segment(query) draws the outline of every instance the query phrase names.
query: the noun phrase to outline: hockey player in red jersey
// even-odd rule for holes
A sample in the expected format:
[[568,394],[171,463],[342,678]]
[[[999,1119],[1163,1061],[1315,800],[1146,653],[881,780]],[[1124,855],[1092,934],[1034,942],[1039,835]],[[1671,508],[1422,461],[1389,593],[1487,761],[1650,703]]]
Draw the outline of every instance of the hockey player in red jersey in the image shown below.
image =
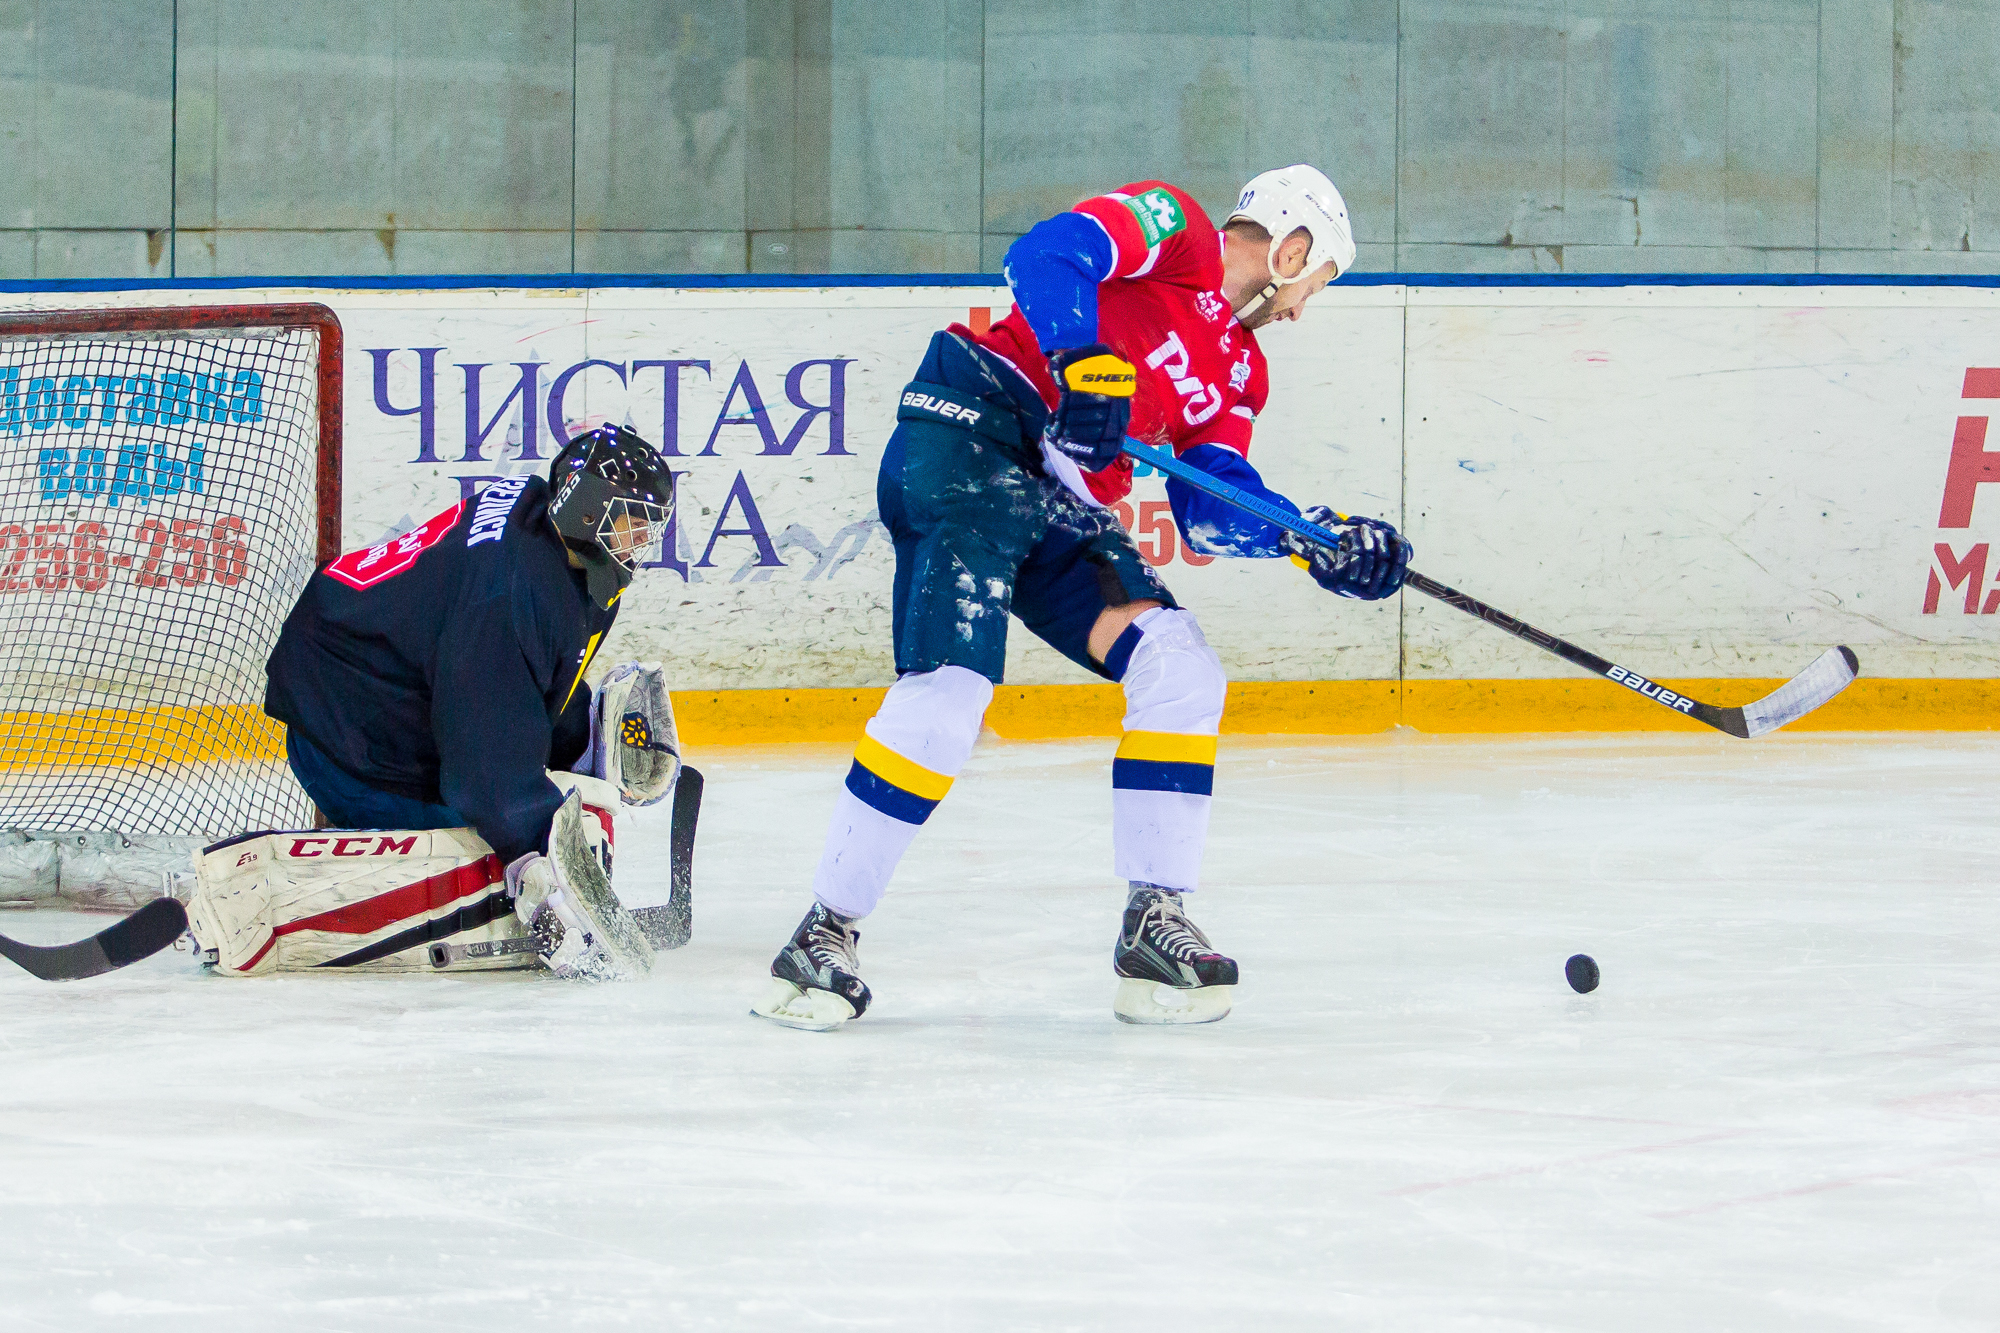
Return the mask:
[[[1166,182],[1141,181],[1084,201],[1022,235],[1005,258],[1015,309],[983,335],[957,324],[935,336],[902,400],[881,468],[877,499],[897,553],[892,616],[898,677],[856,751],[814,879],[814,904],[772,964],[770,989],[752,1013],[792,1027],[826,1030],[863,1014],[872,996],[859,974],[857,921],[876,906],[900,857],[967,759],[1003,667],[1009,614],[1080,666],[1124,686],[1128,711],[1113,767],[1115,872],[1129,892],[1113,957],[1118,1018],[1139,1023],[1207,1022],[1226,1016],[1239,970],[1187,919],[1182,898],[1197,887],[1226,682],[1218,657],[1105,505],[1130,491],[1131,463],[1119,450],[1127,433],[1296,513],[1299,507],[1265,487],[1247,456],[1269,381],[1255,329],[1296,317],[1312,295],[1349,268],[1355,252],[1344,204],[1329,179],[1306,165],[1254,177],[1219,232],[1193,197]],[[1292,556],[1328,591],[1368,600],[1400,588],[1410,547],[1387,522],[1341,518],[1322,505],[1304,512],[1342,535],[1339,548],[1320,548],[1169,479],[1168,496],[1186,544],[1197,552],[1253,558]]]

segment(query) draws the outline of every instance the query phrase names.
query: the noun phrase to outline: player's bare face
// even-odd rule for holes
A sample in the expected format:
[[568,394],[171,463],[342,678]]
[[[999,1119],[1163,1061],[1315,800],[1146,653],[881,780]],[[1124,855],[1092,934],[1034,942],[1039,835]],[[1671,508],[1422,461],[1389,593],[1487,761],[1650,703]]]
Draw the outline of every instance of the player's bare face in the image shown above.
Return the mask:
[[[1334,279],[1334,265],[1329,261],[1304,279],[1281,286],[1271,299],[1242,321],[1244,327],[1254,329],[1279,321],[1295,321],[1300,317],[1307,302]],[[1293,260],[1294,267],[1303,260]]]

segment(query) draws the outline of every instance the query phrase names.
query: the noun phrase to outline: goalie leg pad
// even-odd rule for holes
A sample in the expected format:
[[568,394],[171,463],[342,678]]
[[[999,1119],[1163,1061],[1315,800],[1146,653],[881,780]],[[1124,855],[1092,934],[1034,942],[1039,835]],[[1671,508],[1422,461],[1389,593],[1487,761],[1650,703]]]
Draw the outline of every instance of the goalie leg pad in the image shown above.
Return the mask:
[[466,971],[532,967],[540,962],[527,946],[511,943],[527,937],[504,888],[504,868],[490,847],[469,828],[433,830],[305,830],[256,833],[212,845],[195,857],[196,888],[188,905],[189,927],[203,956],[222,975],[249,976],[295,970]]
[[[600,861],[604,875],[608,878],[612,875],[615,838],[615,815],[620,803],[620,793],[610,782],[584,774],[549,770],[547,775],[554,785],[566,795],[575,793],[581,801],[581,831],[585,844]],[[555,840],[552,824],[551,847]]]
[[583,805],[580,794],[573,790],[553,819],[547,856],[531,853],[520,858],[504,872],[517,917],[536,934],[541,959],[560,976],[597,980],[641,979],[650,971],[656,955],[644,932],[613,891],[608,867],[609,841],[594,834],[609,827]]

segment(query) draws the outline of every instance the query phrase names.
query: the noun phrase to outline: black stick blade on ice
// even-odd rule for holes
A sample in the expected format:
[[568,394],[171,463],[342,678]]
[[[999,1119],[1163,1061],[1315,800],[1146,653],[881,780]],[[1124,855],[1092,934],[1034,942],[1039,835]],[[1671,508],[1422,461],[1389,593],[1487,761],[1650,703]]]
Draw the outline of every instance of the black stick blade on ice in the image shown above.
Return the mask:
[[143,959],[172,945],[187,928],[186,912],[179,901],[165,898],[153,901],[94,936],[66,945],[34,946],[0,935],[0,953],[38,978],[51,981],[77,980],[116,970]]

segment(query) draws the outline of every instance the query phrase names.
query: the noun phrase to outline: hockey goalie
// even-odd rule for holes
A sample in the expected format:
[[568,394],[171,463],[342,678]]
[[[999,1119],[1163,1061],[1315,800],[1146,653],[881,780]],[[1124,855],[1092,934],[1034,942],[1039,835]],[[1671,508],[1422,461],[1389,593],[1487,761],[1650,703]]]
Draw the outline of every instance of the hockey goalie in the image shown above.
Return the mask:
[[621,804],[650,805],[671,796],[682,765],[661,666],[621,664],[592,689],[584,674],[615,620],[619,601],[673,513],[673,479],[664,459],[630,428],[603,426],[575,437],[552,461],[549,478],[509,476],[398,538],[344,555],[313,577],[288,618],[269,662],[265,711],[287,725],[288,763],[332,828],[254,833],[207,848],[198,858],[188,926],[205,959],[228,976],[307,968],[437,971],[546,966],[562,976],[622,980],[646,975],[654,959],[646,934],[612,889],[615,809]]

